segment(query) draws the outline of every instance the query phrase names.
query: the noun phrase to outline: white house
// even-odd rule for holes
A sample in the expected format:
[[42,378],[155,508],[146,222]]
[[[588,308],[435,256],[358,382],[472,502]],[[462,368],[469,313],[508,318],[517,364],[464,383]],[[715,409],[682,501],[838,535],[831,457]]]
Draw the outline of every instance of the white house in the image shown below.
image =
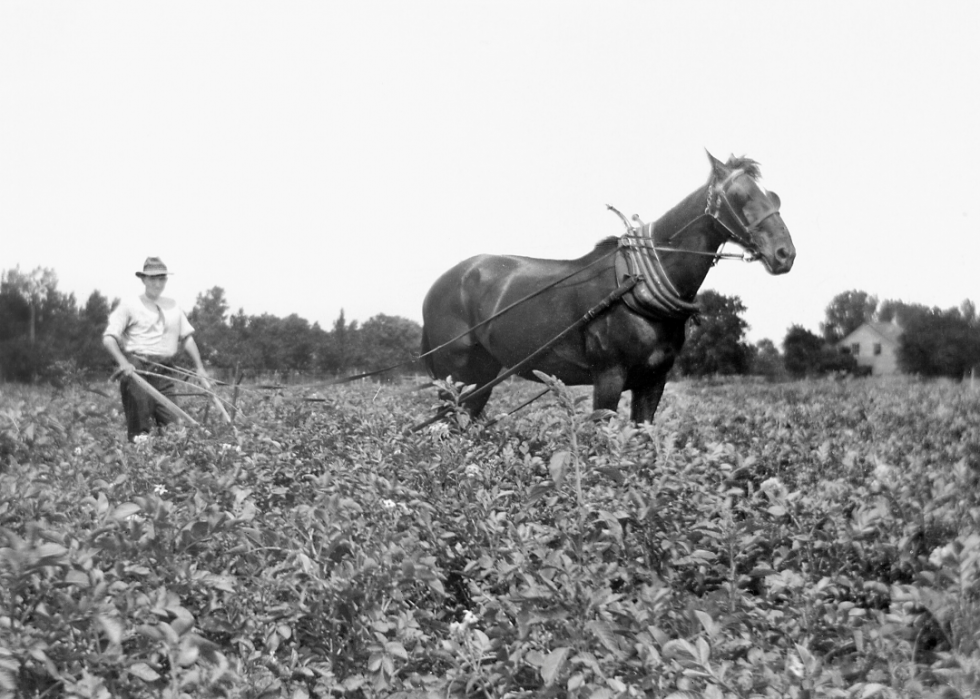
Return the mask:
[[853,355],[860,367],[870,367],[871,374],[875,376],[893,375],[900,373],[898,362],[898,351],[902,329],[896,322],[866,322],[837,343],[837,347]]

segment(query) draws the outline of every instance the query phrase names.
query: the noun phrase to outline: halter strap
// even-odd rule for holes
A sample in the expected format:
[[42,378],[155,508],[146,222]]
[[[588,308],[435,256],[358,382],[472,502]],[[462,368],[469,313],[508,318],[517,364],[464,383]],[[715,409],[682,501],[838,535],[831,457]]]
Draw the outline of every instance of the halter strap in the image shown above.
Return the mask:
[[[763,222],[772,216],[779,213],[779,208],[769,201],[769,208],[754,222],[745,221],[727,196],[727,189],[739,176],[747,174],[744,169],[736,168],[717,185],[709,186],[705,214],[715,219],[726,231],[731,239],[751,251],[752,244],[751,239],[753,233],[760,228]],[[736,232],[720,217],[722,203],[726,207],[741,230]]]

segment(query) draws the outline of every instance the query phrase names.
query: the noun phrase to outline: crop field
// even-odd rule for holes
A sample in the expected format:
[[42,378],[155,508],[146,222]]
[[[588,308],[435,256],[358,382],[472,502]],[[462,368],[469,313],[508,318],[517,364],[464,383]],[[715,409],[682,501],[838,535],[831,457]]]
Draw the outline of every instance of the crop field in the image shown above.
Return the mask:
[[[616,415],[591,415],[589,391],[558,385],[527,409],[498,422],[469,424],[463,414],[414,432],[406,431],[442,405],[434,391],[373,384],[244,392],[234,430],[196,399],[183,400],[204,428],[178,427],[128,445],[113,385],[48,388],[0,386],[0,697],[733,697],[967,697],[980,695],[980,395],[964,383],[829,381],[798,383],[670,383],[655,425],[630,426],[625,401]],[[533,383],[514,383],[498,388],[487,409],[494,418],[542,389]]]

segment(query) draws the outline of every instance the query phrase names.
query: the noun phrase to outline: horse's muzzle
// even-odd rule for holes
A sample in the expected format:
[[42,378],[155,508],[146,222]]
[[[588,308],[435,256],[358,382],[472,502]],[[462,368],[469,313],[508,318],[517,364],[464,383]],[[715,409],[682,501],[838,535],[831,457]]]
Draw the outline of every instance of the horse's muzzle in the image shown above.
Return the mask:
[[796,255],[795,246],[791,243],[777,246],[771,255],[766,255],[763,258],[770,273],[775,275],[784,274],[788,272],[792,269]]

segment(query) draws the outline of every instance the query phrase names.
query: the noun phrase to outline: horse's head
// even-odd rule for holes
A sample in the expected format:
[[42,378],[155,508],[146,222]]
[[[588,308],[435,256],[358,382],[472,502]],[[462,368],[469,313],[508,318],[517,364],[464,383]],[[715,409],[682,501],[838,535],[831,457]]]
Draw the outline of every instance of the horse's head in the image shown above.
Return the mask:
[[744,248],[757,259],[761,259],[771,274],[782,274],[791,270],[795,259],[796,251],[788,230],[779,213],[780,200],[777,195],[761,186],[757,180],[759,173],[758,163],[746,158],[730,158],[728,163],[723,163],[708,153],[713,169],[708,188],[708,202],[706,212],[713,217],[726,232],[727,237]]

